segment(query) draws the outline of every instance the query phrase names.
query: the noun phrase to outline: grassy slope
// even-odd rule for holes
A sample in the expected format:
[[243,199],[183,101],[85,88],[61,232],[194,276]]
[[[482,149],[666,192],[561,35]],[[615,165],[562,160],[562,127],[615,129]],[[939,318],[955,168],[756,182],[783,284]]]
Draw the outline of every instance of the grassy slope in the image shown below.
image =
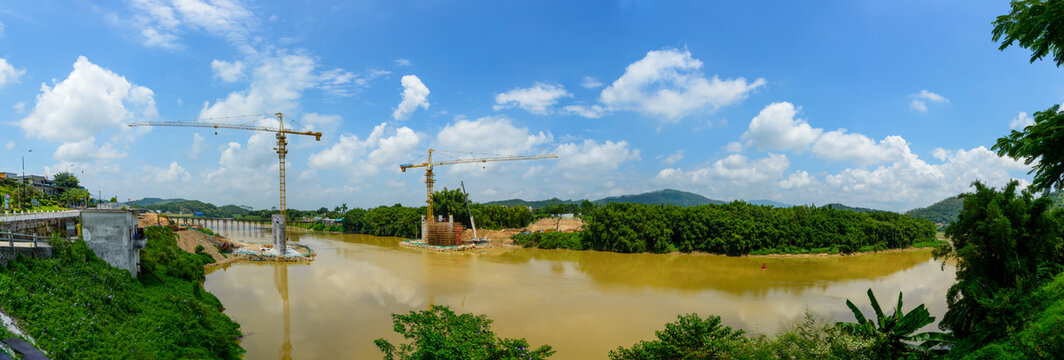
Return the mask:
[[239,326],[221,312],[222,307],[219,300],[202,288],[203,265],[209,261],[200,255],[189,254],[178,249],[170,229],[149,228],[149,247],[142,252],[143,262],[164,280],[165,284],[144,273],[140,280],[131,278],[128,272],[111,267],[95,256],[82,241],[56,247],[54,257],[50,259],[21,259],[0,270],[0,304],[7,313],[20,319],[25,329],[53,359],[119,359],[236,358],[243,351],[235,341],[240,335]]
[[[0,183],[0,197],[2,197],[2,194],[10,194],[12,197],[12,206],[14,204],[16,197],[18,186],[5,183]],[[49,206],[41,206],[33,208],[27,208],[26,211],[42,211],[63,210],[68,209],[63,207],[51,205]],[[3,200],[4,199],[0,198],[0,213],[2,213]]]

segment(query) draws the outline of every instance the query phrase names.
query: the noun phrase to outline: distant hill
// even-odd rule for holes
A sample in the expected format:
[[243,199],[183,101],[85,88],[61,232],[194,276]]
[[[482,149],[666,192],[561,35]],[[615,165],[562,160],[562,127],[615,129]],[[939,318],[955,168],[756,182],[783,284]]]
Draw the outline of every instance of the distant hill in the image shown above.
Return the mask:
[[853,207],[849,206],[839,203],[831,203],[820,207],[823,208],[832,208],[842,210],[847,210],[865,213],[867,212],[884,211],[880,210],[860,207]]
[[[723,204],[723,201],[715,200],[693,193],[670,189],[664,189],[640,194],[626,195],[605,198],[592,201],[596,204],[604,204],[614,202],[621,203],[658,204],[663,204],[685,206],[691,206],[707,204]],[[549,205],[564,204],[578,204],[584,200],[562,200],[554,198],[549,200],[533,201],[528,201],[520,199],[515,199],[487,202],[486,205],[530,206],[534,209],[542,208]]]
[[219,218],[230,218],[245,215],[251,211],[251,208],[246,206],[228,205],[218,207],[212,204],[203,202],[196,200],[174,199],[144,198],[140,200],[134,201],[136,207],[172,213],[187,213],[202,212],[206,217]]
[[710,199],[700,195],[688,192],[670,189],[662,190],[632,195],[625,195],[614,197],[609,197],[593,201],[597,204],[604,204],[613,202],[622,203],[629,203],[648,204],[655,205],[660,204],[686,206],[692,206],[710,204],[725,204],[722,201]]
[[794,205],[771,200],[754,200],[750,201],[745,201],[748,203],[754,205],[764,205],[783,208],[787,207],[791,207]]
[[553,198],[548,200],[532,201],[528,201],[520,199],[514,199],[495,201],[486,202],[485,205],[497,205],[531,207],[534,209],[539,209],[551,205],[566,204],[564,205],[573,204],[578,204],[583,200],[562,200],[557,198]]
[[935,203],[927,207],[912,209],[904,214],[918,218],[926,219],[938,223],[950,223],[956,220],[963,206],[963,200],[958,196],[954,196]]

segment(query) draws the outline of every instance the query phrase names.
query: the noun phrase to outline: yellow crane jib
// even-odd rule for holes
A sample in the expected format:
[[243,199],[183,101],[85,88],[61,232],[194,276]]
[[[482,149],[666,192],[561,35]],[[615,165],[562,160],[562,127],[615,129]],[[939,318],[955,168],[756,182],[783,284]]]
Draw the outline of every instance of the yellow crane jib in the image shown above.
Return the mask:
[[[284,116],[282,113],[273,114],[279,121],[279,127],[277,128],[248,124],[240,124],[220,123],[201,121],[199,120],[211,120],[220,118],[204,119],[199,119],[188,121],[172,121],[138,122],[130,123],[129,127],[144,126],[187,127],[222,129],[230,129],[271,132],[276,134],[277,144],[276,150],[279,157],[280,203],[280,211],[282,216],[286,216],[286,177],[285,160],[288,152],[286,148],[287,143],[286,134],[299,135],[314,136],[316,141],[320,141],[322,134],[321,132],[308,131],[294,131],[285,129]],[[245,116],[233,116],[224,118],[239,118],[259,115],[247,115]]]
[[400,165],[401,172],[405,172],[409,168],[414,168],[425,167],[426,169],[427,207],[427,214],[426,221],[430,223],[434,222],[433,211],[433,202],[432,198],[433,192],[433,186],[435,182],[433,168],[436,166],[457,164],[478,163],[505,161],[530,160],[553,158],[558,158],[558,156],[551,154],[528,156],[504,156],[481,158],[474,158],[437,161],[432,161],[432,153],[437,150],[429,149],[427,161],[417,164],[409,163]]

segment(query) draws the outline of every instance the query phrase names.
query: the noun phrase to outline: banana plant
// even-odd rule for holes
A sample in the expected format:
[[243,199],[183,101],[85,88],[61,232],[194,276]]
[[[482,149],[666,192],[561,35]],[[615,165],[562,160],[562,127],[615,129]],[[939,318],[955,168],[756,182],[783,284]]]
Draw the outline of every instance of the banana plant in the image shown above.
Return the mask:
[[[926,332],[914,334],[919,329],[933,322],[935,318],[931,316],[926,307],[922,304],[906,313],[902,312],[902,293],[899,293],[897,305],[893,314],[888,316],[882,310],[871,289],[867,293],[876,317],[874,321],[867,319],[854,303],[847,299],[846,304],[855,315],[857,323],[838,322],[837,326],[855,335],[869,337],[875,340],[874,348],[876,353],[883,358],[896,359],[909,357],[916,354],[925,354],[934,346],[952,343],[951,337],[947,334],[936,332]],[[919,342],[919,346],[912,345]]]

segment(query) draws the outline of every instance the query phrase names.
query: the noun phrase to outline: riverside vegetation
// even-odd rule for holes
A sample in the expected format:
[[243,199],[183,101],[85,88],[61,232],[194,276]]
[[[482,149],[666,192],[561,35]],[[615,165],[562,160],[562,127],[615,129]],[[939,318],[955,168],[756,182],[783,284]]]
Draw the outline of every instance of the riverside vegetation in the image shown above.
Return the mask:
[[174,233],[169,228],[151,227],[146,229],[147,247],[141,251],[142,262],[155,276],[142,272],[138,278],[131,278],[128,271],[114,268],[95,256],[82,240],[67,242],[54,237],[53,257],[49,259],[19,259],[0,269],[0,308],[20,320],[22,327],[52,359],[142,359],[213,358],[236,359],[243,351],[236,341],[240,336],[239,325],[222,313],[222,306],[218,299],[203,289],[204,265],[212,261],[209,255],[185,253],[176,245]]

